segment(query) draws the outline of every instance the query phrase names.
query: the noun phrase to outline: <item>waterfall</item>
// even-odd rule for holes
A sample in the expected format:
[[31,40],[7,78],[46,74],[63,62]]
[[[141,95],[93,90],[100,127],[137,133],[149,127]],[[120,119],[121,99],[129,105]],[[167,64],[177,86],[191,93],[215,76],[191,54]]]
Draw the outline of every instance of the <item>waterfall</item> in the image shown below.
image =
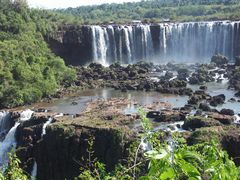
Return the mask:
[[91,31],[92,29],[92,38],[93,60],[94,61],[98,62],[104,65],[107,65],[107,49],[110,47],[107,47],[107,45],[109,42],[108,34],[106,28],[104,27],[105,28],[98,26],[92,26]]
[[236,21],[235,22],[225,21],[212,21],[210,22],[195,22],[173,23],[163,23],[146,25],[144,24],[122,26],[124,25],[91,26],[92,38],[92,60],[105,65],[111,64],[116,61],[126,64],[130,64],[141,60],[152,61],[156,63],[163,63],[175,61],[176,62],[209,62],[212,56],[217,53],[223,54],[233,61],[235,56],[240,55],[240,22]]
[[[20,122],[16,122],[14,126],[10,129],[3,142],[0,142],[0,166],[1,166],[5,167],[8,162],[8,153],[11,149],[15,149],[17,144],[16,140],[15,135],[17,128],[20,124]],[[27,111],[23,111],[20,115],[20,121],[26,121],[30,119],[33,113],[33,111],[29,110],[25,110]]]
[[34,161],[33,170],[32,168],[31,176],[31,180],[35,180],[37,176],[37,165],[36,161]]
[[[41,138],[42,137],[46,134],[46,127],[50,124],[52,123],[53,119],[52,117],[49,117],[48,121],[44,123],[42,130]],[[32,180],[36,179],[37,173],[37,163],[35,160],[34,163],[33,168],[31,174],[31,178]],[[63,113],[60,113],[60,114],[53,116],[55,117],[59,117],[63,116]]]
[[46,134],[46,128],[50,123],[51,125],[51,123],[53,119],[51,116],[46,123],[44,123],[42,130],[41,138],[42,137]]
[[3,137],[7,131],[8,129],[9,131],[10,125],[10,117],[11,119],[10,115],[11,116],[9,112],[3,111],[4,112],[0,112],[0,140],[2,136]]

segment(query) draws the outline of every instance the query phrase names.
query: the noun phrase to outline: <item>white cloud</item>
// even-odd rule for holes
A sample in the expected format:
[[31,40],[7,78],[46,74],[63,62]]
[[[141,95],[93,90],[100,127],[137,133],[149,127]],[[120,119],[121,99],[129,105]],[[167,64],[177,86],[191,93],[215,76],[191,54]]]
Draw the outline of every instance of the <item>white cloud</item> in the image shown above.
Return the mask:
[[127,2],[140,1],[138,0],[28,0],[28,5],[29,3],[30,7],[45,8],[50,8],[48,9],[55,8],[59,8],[76,7],[86,5],[91,5],[107,3],[120,3]]

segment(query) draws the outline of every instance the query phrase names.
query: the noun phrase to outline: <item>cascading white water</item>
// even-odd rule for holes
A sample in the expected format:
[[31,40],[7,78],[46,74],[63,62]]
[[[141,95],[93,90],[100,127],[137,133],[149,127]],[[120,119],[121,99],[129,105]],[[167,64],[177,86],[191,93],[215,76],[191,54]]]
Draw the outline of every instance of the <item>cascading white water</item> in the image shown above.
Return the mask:
[[163,23],[151,25],[144,25],[142,24],[130,26],[118,26],[110,25],[106,27],[96,26],[91,26],[92,34],[92,52],[93,60],[106,65],[118,61],[125,64],[130,64],[142,60],[153,61],[156,63],[162,63],[174,61],[177,62],[209,62],[211,57],[215,54],[219,53],[224,55],[231,59],[240,54],[240,22],[219,21],[221,22],[214,21],[210,22],[197,22],[175,23]]
[[10,127],[9,127],[10,125],[10,121],[9,123],[10,119],[10,113],[5,111],[1,112],[0,113],[0,137],[4,136],[6,132]]
[[[12,149],[15,149],[17,144],[16,140],[15,135],[17,128],[20,124],[20,122],[16,122],[14,126],[10,129],[3,142],[0,142],[0,166],[5,167],[8,162],[8,155],[7,157],[8,152]],[[33,113],[34,112],[28,109],[29,110],[23,111],[20,115],[20,121],[26,121],[30,119]]]
[[127,62],[131,63],[132,61],[132,55],[130,43],[129,33],[129,29],[126,27],[123,28],[124,36],[124,43],[126,47],[126,50]]
[[33,170],[32,168],[31,176],[31,180],[35,180],[37,176],[37,165],[36,161],[34,161]]
[[42,133],[41,136],[43,137],[46,133],[46,128],[50,123],[51,125],[51,123],[53,119],[51,116],[46,123],[45,122],[42,129]]
[[106,28],[104,27],[105,28],[98,26],[92,26],[92,41],[93,57],[93,61],[99,62],[100,63],[104,65],[107,65],[107,49],[110,47],[107,47],[107,45],[109,42],[108,34]]

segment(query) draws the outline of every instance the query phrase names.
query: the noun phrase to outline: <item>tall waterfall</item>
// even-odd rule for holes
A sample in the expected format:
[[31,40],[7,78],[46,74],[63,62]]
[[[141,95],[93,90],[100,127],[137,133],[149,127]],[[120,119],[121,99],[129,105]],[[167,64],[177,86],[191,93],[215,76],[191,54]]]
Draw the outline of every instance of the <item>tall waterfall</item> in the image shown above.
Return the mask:
[[[4,167],[8,162],[8,153],[11,149],[15,149],[17,144],[16,140],[15,135],[17,128],[20,124],[20,122],[16,122],[14,126],[10,129],[5,138],[3,142],[0,142],[0,167],[2,166]],[[23,111],[20,115],[20,121],[26,121],[30,119],[33,113],[33,111],[29,110],[25,110],[27,111]]]
[[8,129],[9,131],[10,125],[10,116],[11,116],[9,112],[3,111],[4,112],[0,112],[0,138],[5,134]]
[[139,24],[130,26],[131,25],[120,26],[116,25],[102,26],[90,26],[92,34],[92,60],[100,63],[106,65],[117,61],[124,64],[134,63],[141,60],[151,61],[157,63],[162,63],[175,61],[176,62],[208,62],[213,55],[219,53],[224,55],[233,60],[235,56],[240,55],[240,22],[220,21],[214,21],[210,22],[197,22],[175,23],[164,23],[148,25]]

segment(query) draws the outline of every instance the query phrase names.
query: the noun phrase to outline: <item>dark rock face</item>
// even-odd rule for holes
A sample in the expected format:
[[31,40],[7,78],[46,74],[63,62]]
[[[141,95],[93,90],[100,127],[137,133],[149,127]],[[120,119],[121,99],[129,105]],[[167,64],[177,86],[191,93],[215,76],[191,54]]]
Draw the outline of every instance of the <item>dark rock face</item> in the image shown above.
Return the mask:
[[17,155],[21,161],[21,167],[26,171],[30,173],[31,173],[32,168],[33,166],[34,160],[36,157],[36,145],[40,142],[38,142],[41,138],[42,129],[43,125],[48,119],[49,118],[45,116],[42,116],[38,117],[34,117],[30,120],[22,123],[18,126],[16,133],[17,147],[17,152],[16,150]]
[[91,54],[92,49],[91,42],[90,28],[86,26],[61,26],[58,31],[53,34],[48,35],[45,39],[54,53],[64,59],[66,64],[77,65],[82,65],[88,62],[86,60],[92,59]]
[[239,160],[240,154],[239,148],[240,146],[240,137],[239,130],[232,130],[224,136],[221,142],[222,144],[223,149],[227,151],[230,157],[232,157],[236,165],[239,166],[240,164],[240,158]]
[[211,63],[214,63],[218,66],[220,66],[228,63],[228,60],[225,56],[221,55],[217,54],[219,55],[214,55],[211,59]]
[[[110,171],[119,163],[124,159],[127,159],[130,152],[128,149],[130,146],[136,139],[135,135],[129,129],[128,125],[134,121],[136,117],[124,115],[120,108],[123,104],[130,103],[126,100],[115,100],[109,101],[93,101],[87,105],[86,110],[74,118],[67,116],[59,117],[55,117],[50,125],[47,126],[45,135],[42,135],[43,126],[49,119],[49,117],[54,117],[54,113],[37,113],[29,120],[21,123],[18,127],[16,133],[17,147],[16,151],[17,155],[21,161],[21,167],[30,174],[35,160],[37,164],[37,179],[44,180],[58,180],[73,179],[81,173],[80,167],[86,167],[89,159],[89,150],[93,151],[92,158],[97,158],[98,160],[106,165],[106,169]],[[112,104],[116,105],[120,109],[112,109]],[[92,148],[90,148],[89,143],[91,138],[93,143]]]
[[[126,149],[129,144],[124,144],[122,141],[122,137],[121,133],[115,130],[81,127],[77,127],[71,126],[63,128],[58,126],[53,125],[47,129],[47,134],[41,142],[37,146],[36,158],[38,165],[38,179],[61,180],[68,179],[72,179],[80,174],[80,165],[86,164],[86,158],[88,157],[87,149],[89,148],[88,144],[88,140],[92,137],[94,138],[94,147],[93,145],[94,156],[98,158],[101,162],[105,163],[108,170],[112,170],[117,163],[126,155]],[[83,157],[85,160],[82,160]]]

